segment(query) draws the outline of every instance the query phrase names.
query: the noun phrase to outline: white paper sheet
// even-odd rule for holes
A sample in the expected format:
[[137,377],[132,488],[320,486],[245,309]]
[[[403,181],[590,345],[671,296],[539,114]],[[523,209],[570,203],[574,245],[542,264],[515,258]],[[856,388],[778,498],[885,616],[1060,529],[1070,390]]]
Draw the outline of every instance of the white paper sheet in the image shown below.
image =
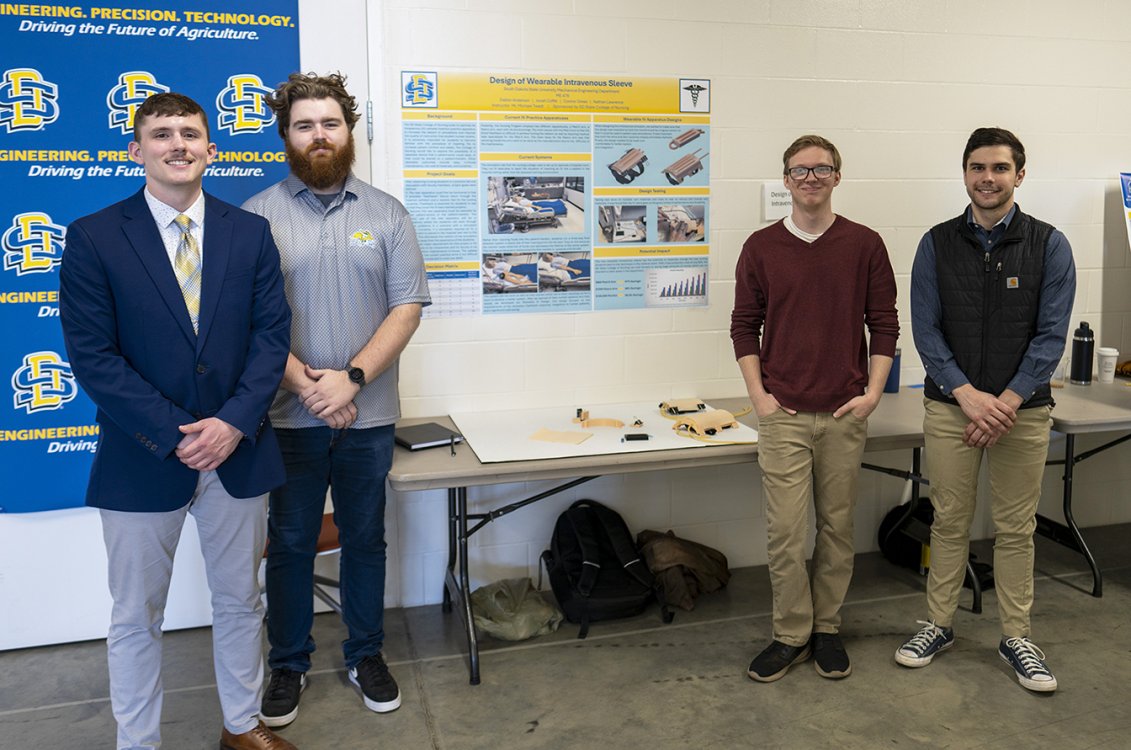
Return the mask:
[[[483,463],[615,454],[688,448],[711,448],[709,444],[677,434],[672,428],[674,421],[660,415],[657,402],[603,405],[587,407],[590,419],[613,418],[625,423],[624,428],[606,427],[583,427],[572,421],[576,414],[576,408],[562,407],[505,411],[455,413],[450,415],[467,442]],[[533,440],[529,437],[541,429],[591,433],[592,437],[578,445]],[[736,428],[728,429],[713,438],[720,441],[757,442],[757,431],[741,424]],[[647,433],[651,439],[644,441],[621,441],[625,433]],[[632,428],[632,423],[638,418],[643,421],[643,428]]]

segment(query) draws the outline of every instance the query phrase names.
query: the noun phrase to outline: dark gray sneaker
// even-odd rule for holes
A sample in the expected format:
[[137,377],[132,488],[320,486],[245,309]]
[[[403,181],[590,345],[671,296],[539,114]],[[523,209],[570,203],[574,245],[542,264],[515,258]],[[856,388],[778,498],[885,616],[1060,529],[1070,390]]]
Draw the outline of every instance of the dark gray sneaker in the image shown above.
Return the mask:
[[1030,690],[1040,692],[1051,692],[1057,690],[1057,680],[1046,665],[1044,653],[1027,638],[1009,638],[1003,637],[999,645],[999,657],[1013,668],[1021,685]]
[[774,639],[771,644],[756,657],[751,663],[748,670],[748,675],[751,679],[761,682],[773,682],[784,676],[792,665],[806,661],[810,656],[810,647],[808,643],[799,647],[789,645]]
[[815,669],[820,676],[831,679],[841,679],[847,677],[851,672],[851,665],[845,649],[838,634],[820,633],[814,633],[811,638],[812,653],[815,660]]
[[390,712],[398,708],[401,704],[399,689],[381,654],[366,657],[348,672],[349,680],[360,689],[365,706],[375,712],[381,713]]
[[262,700],[260,718],[265,726],[274,728],[288,725],[297,718],[300,696],[306,685],[306,673],[281,668],[272,670],[269,681]]

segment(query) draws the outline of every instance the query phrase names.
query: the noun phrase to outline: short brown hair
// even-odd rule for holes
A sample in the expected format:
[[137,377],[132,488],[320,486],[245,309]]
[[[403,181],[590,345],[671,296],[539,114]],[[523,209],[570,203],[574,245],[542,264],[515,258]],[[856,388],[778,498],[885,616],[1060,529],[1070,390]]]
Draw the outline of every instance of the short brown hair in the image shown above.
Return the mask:
[[832,155],[834,171],[840,172],[842,164],[841,157],[835,145],[827,139],[821,136],[813,134],[807,134],[796,139],[786,150],[783,155],[783,174],[787,173],[789,168],[789,160],[800,151],[809,147],[817,147],[827,151]]
[[332,73],[325,76],[319,76],[314,73],[292,73],[286,82],[280,83],[273,94],[267,97],[267,105],[276,113],[279,135],[285,139],[290,120],[291,105],[297,100],[333,98],[340,105],[346,125],[351,131],[359,118],[356,98],[348,93],[345,87],[346,77],[339,73]]
[[153,94],[145,99],[135,112],[133,123],[133,137],[135,141],[140,143],[140,127],[145,120],[151,117],[184,117],[199,114],[204,124],[206,140],[210,138],[208,117],[202,107],[194,100],[186,95],[170,92]]
[[982,127],[974,130],[968,140],[963,153],[963,172],[967,167],[970,154],[979,148],[990,146],[1006,146],[1010,148],[1016,171],[1020,172],[1025,166],[1026,160],[1025,148],[1017,136],[1010,131],[999,127]]

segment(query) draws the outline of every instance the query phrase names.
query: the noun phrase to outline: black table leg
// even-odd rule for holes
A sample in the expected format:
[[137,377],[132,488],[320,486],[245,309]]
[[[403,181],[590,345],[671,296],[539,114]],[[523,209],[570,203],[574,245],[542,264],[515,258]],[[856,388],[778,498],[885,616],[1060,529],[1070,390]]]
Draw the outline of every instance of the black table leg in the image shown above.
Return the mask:
[[469,653],[470,684],[476,685],[480,684],[479,654],[470,595],[468,544],[468,524],[467,491],[464,486],[456,489],[457,500],[459,561],[459,584],[463,606]]
[[1102,575],[1091,552],[1087,546],[1075,521],[1072,510],[1073,470],[1076,459],[1074,453],[1074,435],[1066,433],[1065,452],[1065,466],[1063,500],[1063,512],[1067,526],[1070,531],[1078,549],[1085,558],[1091,569],[1093,576],[1093,588],[1092,595],[1097,598],[1102,597]]
[[456,492],[455,488],[449,488],[447,492],[448,512],[448,555],[447,570],[443,590],[442,611],[449,614],[452,610],[452,597],[448,581],[454,582],[454,572],[457,559],[457,549],[456,542],[457,530],[456,525],[457,521],[456,514]]
[[[477,686],[480,682],[479,657],[477,637],[475,630],[470,594],[468,548],[467,542],[468,538],[467,491],[465,487],[449,489],[449,563],[445,573],[444,590],[444,612],[451,612],[453,602],[459,602],[459,611],[462,618],[468,643],[470,684]],[[456,572],[458,566],[458,578]]]
[[1036,532],[1066,547],[1082,554],[1089,565],[1093,576],[1093,586],[1092,595],[1097,598],[1102,597],[1102,574],[1075,521],[1072,508],[1074,465],[1098,453],[1108,449],[1131,438],[1127,436],[1080,454],[1075,454],[1075,435],[1065,433],[1065,460],[1049,460],[1046,465],[1064,465],[1063,486],[1063,513],[1065,520],[1064,525],[1039,514],[1036,515]]

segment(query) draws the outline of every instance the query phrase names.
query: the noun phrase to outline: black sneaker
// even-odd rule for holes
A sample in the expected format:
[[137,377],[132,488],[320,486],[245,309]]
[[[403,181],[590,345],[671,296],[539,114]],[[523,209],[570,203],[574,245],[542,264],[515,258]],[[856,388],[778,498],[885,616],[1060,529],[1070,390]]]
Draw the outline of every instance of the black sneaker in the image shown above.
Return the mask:
[[820,633],[813,633],[811,640],[812,651],[815,661],[815,669],[820,676],[832,679],[839,679],[847,677],[851,672],[851,665],[845,649],[838,634]]
[[811,651],[808,643],[799,647],[789,645],[775,640],[751,662],[748,671],[748,676],[755,681],[764,682],[771,682],[779,679],[784,676],[792,665],[805,661],[810,657]]
[[365,706],[375,712],[382,713],[394,711],[402,704],[398,686],[388,669],[381,654],[372,656],[366,657],[348,672],[349,680],[360,689]]
[[269,681],[262,700],[260,718],[265,725],[272,728],[286,726],[297,718],[300,696],[306,685],[306,673],[280,668],[272,670]]

